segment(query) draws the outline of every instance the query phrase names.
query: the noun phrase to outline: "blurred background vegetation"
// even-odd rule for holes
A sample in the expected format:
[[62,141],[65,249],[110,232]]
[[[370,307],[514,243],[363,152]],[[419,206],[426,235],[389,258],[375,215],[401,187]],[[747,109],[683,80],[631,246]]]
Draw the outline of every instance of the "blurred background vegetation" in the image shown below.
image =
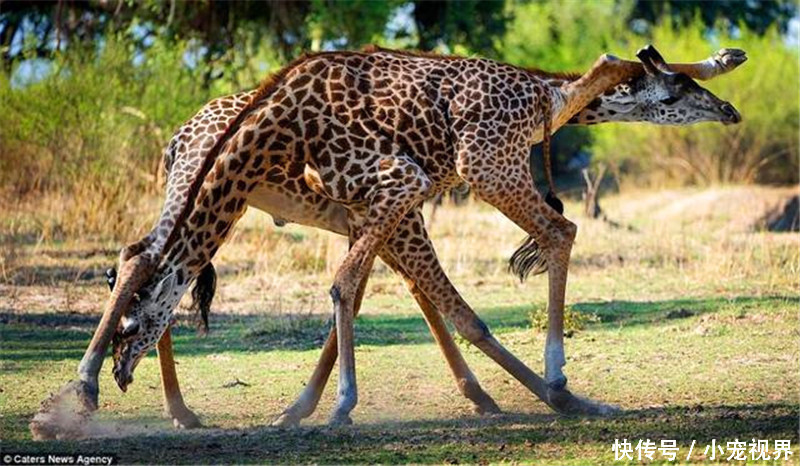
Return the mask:
[[708,88],[740,109],[745,122],[732,128],[708,123],[685,128],[624,124],[562,129],[556,139],[556,174],[567,180],[583,163],[603,163],[610,167],[617,186],[651,187],[753,183],[782,184],[798,183],[799,72],[798,67],[798,10],[795,1],[720,0],[715,2],[662,0],[532,1],[334,1],[330,0],[251,2],[141,0],[104,0],[100,1],[0,2],[0,208],[9,213],[2,220],[2,231],[54,240],[69,235],[109,238],[130,237],[133,231],[143,231],[155,216],[162,183],[161,160],[163,149],[174,131],[212,97],[252,88],[267,74],[306,50],[354,49],[373,42],[388,47],[480,56],[551,70],[585,70],[604,51],[628,58],[643,44],[654,43],[669,61],[690,61],[704,59],[721,47],[745,48],[751,60],[740,69],[706,84]]

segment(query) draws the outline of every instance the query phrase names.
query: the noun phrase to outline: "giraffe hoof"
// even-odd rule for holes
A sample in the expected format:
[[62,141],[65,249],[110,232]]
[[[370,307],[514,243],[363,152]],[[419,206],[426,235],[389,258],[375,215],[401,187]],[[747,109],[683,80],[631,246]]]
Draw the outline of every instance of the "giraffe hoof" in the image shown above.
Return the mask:
[[487,406],[473,405],[473,413],[484,416],[500,414],[502,414],[502,410],[496,405],[492,406]]
[[473,410],[475,414],[482,415],[486,415],[501,414],[502,411],[492,398],[488,397],[479,403],[475,403],[473,406]]
[[549,396],[550,405],[560,414],[568,416],[583,416],[587,417],[596,416],[602,417],[615,415],[621,413],[621,409],[613,405],[597,402],[574,395],[568,390],[565,389],[560,391],[550,391]]
[[276,419],[271,423],[271,426],[276,427],[281,427],[285,428],[296,427],[300,425],[300,419],[285,412]]
[[187,408],[185,408],[178,413],[171,416],[173,420],[173,424],[175,428],[180,429],[194,429],[203,427],[197,415]]
[[746,52],[740,49],[725,48],[718,51],[714,56],[715,61],[721,65],[724,70],[731,70],[739,66],[747,60]]
[[353,421],[348,414],[334,414],[329,421],[329,426],[339,426],[352,425]]
[[567,384],[567,379],[565,375],[560,375],[553,380],[548,382],[548,386],[550,390],[557,391],[561,391],[565,389]]

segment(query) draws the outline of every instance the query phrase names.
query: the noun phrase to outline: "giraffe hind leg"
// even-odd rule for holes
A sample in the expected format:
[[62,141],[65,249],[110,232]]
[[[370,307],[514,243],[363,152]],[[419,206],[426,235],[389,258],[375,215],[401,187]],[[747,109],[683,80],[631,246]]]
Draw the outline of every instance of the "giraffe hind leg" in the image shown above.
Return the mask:
[[[568,265],[577,227],[551,207],[534,188],[533,182],[527,162],[527,148],[517,148],[517,152],[506,150],[500,154],[488,154],[464,145],[459,154],[459,172],[481,198],[497,208],[530,235],[540,251],[536,260],[544,259],[548,274],[548,332],[545,347],[545,376],[543,380],[498,343],[488,332],[474,343],[555,410],[562,413],[588,415],[613,413],[615,408],[575,397],[566,388],[567,379],[562,369],[565,364],[565,354],[563,344],[563,318]],[[486,167],[486,160],[494,161],[492,167],[494,176],[475,176],[479,172],[472,169],[476,157],[480,157]]]
[[[454,377],[459,391],[472,402],[474,411],[479,414],[499,413],[500,409],[492,398],[485,392],[465,361],[444,322],[440,313],[450,314],[448,291],[453,289],[448,280],[436,258],[436,254],[428,237],[420,209],[408,213],[382,250],[380,256],[387,265],[404,278],[408,289],[419,305],[429,328],[445,358]],[[431,283],[437,283],[443,292],[427,294],[423,288],[431,289]],[[420,270],[417,264],[426,264],[426,269]]]

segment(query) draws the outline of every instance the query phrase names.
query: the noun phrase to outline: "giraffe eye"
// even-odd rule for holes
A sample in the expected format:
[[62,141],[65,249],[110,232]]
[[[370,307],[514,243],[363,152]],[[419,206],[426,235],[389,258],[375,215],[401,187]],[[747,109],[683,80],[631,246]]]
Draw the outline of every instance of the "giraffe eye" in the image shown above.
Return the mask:
[[666,105],[671,105],[680,100],[680,97],[674,96],[670,96],[670,97],[660,100],[660,102]]

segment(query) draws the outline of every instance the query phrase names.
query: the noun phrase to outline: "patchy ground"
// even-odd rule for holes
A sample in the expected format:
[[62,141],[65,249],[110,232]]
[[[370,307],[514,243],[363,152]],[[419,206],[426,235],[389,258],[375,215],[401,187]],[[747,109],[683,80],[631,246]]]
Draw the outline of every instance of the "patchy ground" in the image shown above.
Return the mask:
[[[694,440],[690,462],[703,462],[711,442],[791,439],[795,457],[785,464],[797,463],[800,366],[797,277],[800,255],[798,235],[758,231],[758,219],[790,193],[786,190],[730,188],[709,191],[640,193],[601,200],[610,218],[632,228],[615,229],[604,223],[580,219],[578,204],[567,204],[567,215],[580,223],[567,296],[573,313],[590,317],[567,341],[567,373],[572,391],[622,406],[625,414],[611,419],[560,419],[476,349],[459,340],[469,365],[506,414],[488,417],[474,416],[458,393],[418,311],[399,280],[380,266],[372,278],[362,313],[356,323],[359,404],[353,414],[355,427],[331,429],[324,426],[334,398],[335,382],[329,383],[319,409],[302,428],[286,430],[265,427],[299,392],[315,365],[330,313],[326,290],[347,243],[342,239],[294,226],[276,230],[266,216],[250,213],[218,260],[220,288],[211,319],[212,334],[198,338],[186,310],[176,334],[176,355],[184,397],[208,428],[179,433],[161,415],[160,385],[154,355],[140,365],[127,395],[117,391],[107,361],[101,376],[100,438],[75,442],[32,442],[27,426],[40,401],[73,376],[107,295],[101,271],[116,261],[114,243],[39,242],[34,238],[8,238],[3,242],[0,293],[0,399],[2,452],[114,452],[123,463],[280,463],[478,463],[493,462],[581,464],[614,463],[613,440],[677,440],[683,462]],[[440,209],[431,230],[440,255],[453,280],[504,345],[540,372],[545,333],[530,323],[545,305],[546,279],[538,276],[521,285],[505,272],[505,260],[525,235],[496,213],[482,205]]]

